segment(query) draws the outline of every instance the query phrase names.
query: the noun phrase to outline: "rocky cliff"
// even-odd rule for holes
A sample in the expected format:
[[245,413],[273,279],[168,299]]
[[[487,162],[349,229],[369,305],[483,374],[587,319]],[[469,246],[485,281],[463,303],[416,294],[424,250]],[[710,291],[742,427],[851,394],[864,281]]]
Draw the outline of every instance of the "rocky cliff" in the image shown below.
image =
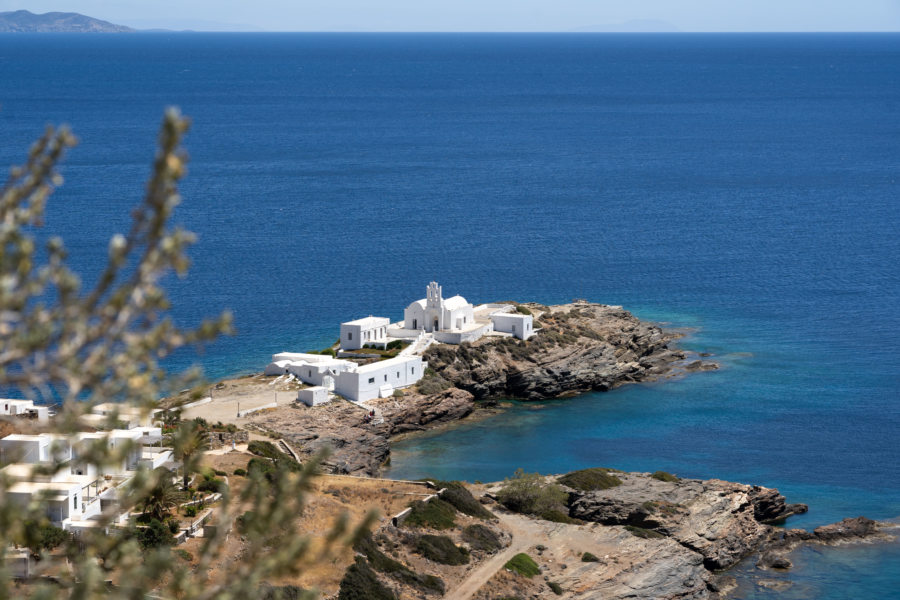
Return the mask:
[[424,356],[436,374],[451,385],[469,392],[478,400],[499,397],[511,397],[527,400],[540,400],[591,391],[606,391],[626,383],[654,380],[679,369],[706,370],[718,368],[714,362],[697,360],[686,363],[687,354],[671,345],[680,336],[638,319],[620,307],[582,302],[556,306],[520,305],[535,316],[536,335],[527,341],[506,337],[486,337],[476,342],[454,346],[439,344],[431,346]]

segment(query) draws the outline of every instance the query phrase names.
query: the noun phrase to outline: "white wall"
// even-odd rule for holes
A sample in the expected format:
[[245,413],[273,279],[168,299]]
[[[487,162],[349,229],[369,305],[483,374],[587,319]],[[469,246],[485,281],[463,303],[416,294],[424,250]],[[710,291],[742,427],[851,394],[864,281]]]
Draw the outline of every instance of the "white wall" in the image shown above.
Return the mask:
[[491,319],[494,325],[494,330],[501,332],[511,333],[516,337],[520,339],[526,340],[533,335],[533,317],[530,315],[525,315],[517,313],[503,313],[491,315]]
[[355,322],[342,323],[340,337],[341,342],[340,347],[346,350],[354,350],[362,348],[367,344],[384,343],[386,340],[387,328],[390,324],[389,318],[370,318],[361,323]]
[[422,377],[427,364],[419,356],[399,357],[375,363],[361,367],[355,372],[343,372],[336,377],[335,392],[355,402],[373,399],[379,397],[379,389],[385,385],[390,385],[395,389],[409,386],[419,381]]

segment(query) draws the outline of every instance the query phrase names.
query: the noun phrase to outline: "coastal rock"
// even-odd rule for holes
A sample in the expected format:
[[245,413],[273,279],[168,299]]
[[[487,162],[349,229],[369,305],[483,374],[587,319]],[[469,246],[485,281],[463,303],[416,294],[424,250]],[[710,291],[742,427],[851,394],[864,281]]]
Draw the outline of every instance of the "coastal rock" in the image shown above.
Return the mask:
[[750,492],[750,499],[754,506],[754,518],[761,523],[773,524],[781,522],[791,516],[808,512],[808,506],[804,504],[787,504],[784,497],[775,489],[758,486],[753,486]]
[[439,393],[427,396],[413,393],[406,393],[401,402],[384,402],[381,409],[385,420],[389,425],[389,431],[391,435],[395,435],[406,432],[424,430],[429,426],[461,420],[470,414],[474,409],[474,398],[471,393],[456,388],[452,388]]
[[876,521],[861,516],[854,518],[847,518],[837,523],[818,527],[814,529],[813,533],[815,540],[825,543],[833,543],[842,541],[855,540],[867,538],[880,534]]
[[713,570],[728,568],[757,549],[770,535],[770,528],[758,520],[756,515],[784,514],[789,512],[783,497],[774,490],[717,480],[706,481],[683,479],[674,482],[657,480],[647,474],[626,473],[617,475],[622,481],[621,485],[608,489],[583,493],[574,491],[569,513],[572,517],[606,524],[629,525],[655,530],[701,555],[706,568]]
[[762,553],[756,564],[757,567],[763,569],[779,569],[784,570],[792,568],[792,562],[783,555],[772,551],[768,551]]
[[[505,338],[486,337],[474,343],[465,343],[458,346],[434,345],[424,355],[431,368],[456,387],[470,392],[476,400],[499,397],[513,397],[526,400],[539,400],[595,390],[606,391],[627,383],[656,379],[674,370],[687,357],[683,351],[668,347],[678,336],[652,324],[641,321],[622,308],[596,304],[580,303],[532,309],[541,314],[535,326],[541,329],[528,341]],[[698,369],[705,370],[718,367],[710,361],[699,361]]]

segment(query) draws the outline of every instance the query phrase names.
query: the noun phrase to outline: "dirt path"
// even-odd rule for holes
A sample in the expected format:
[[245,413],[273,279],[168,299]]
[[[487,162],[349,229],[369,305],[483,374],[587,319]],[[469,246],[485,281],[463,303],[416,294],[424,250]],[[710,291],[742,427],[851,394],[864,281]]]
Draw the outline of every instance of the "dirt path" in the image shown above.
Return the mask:
[[445,600],[468,600],[508,561],[517,554],[526,550],[531,547],[547,540],[548,533],[542,525],[524,516],[508,513],[501,509],[494,511],[500,521],[513,536],[510,546],[489,559],[470,573],[466,579],[444,596]]

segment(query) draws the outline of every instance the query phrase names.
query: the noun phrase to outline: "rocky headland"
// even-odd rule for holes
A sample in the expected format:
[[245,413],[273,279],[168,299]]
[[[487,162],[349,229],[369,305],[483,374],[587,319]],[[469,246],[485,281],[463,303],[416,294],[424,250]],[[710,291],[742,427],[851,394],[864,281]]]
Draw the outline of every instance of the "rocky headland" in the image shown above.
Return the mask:
[[[413,388],[408,388],[396,397],[369,401],[365,408],[342,400],[310,409],[302,405],[286,406],[248,417],[246,426],[283,437],[299,454],[312,455],[327,447],[331,453],[324,466],[329,472],[376,476],[390,457],[390,438],[455,422],[481,411],[496,409],[496,399],[511,398],[532,401],[563,397],[590,391],[607,391],[628,383],[651,381],[692,371],[717,369],[717,363],[689,354],[673,345],[682,335],[641,320],[620,307],[580,302],[550,307],[533,303],[518,305],[535,316],[535,327],[541,329],[526,342],[509,337],[486,337],[475,342],[458,345],[434,344],[424,354],[429,366],[426,376]],[[377,410],[377,418],[368,423],[364,417],[370,408]]]

